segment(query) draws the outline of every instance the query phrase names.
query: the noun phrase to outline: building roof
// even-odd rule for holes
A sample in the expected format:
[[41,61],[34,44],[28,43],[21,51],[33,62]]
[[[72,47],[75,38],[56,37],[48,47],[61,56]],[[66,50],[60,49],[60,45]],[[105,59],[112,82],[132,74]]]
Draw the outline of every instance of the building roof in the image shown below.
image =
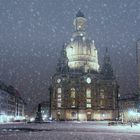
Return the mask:
[[14,96],[19,99],[23,101],[24,103],[25,104],[26,104],[24,100],[22,98],[18,90],[16,89],[11,85],[7,86],[4,82],[0,81],[0,89],[4,91],[13,96]]
[[125,95],[124,95],[120,97],[119,98],[120,101],[126,100],[129,101],[136,101],[138,99],[136,94],[131,95],[129,94]]

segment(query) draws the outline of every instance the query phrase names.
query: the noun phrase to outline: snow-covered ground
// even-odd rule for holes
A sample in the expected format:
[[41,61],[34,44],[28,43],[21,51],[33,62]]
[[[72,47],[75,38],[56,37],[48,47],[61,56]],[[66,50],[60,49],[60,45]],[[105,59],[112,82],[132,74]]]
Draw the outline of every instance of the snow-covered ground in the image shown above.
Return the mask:
[[140,125],[133,125],[133,128],[129,125],[108,126],[108,122],[51,122],[53,123],[37,124],[25,124],[27,123],[19,124],[0,124],[0,140],[48,140],[140,140]]

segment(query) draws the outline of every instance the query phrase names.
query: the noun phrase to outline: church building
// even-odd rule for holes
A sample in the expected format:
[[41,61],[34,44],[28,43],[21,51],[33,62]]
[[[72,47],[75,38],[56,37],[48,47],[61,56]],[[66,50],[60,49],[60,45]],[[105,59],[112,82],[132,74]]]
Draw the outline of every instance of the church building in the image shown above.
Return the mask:
[[74,25],[74,31],[71,40],[63,45],[60,58],[58,60],[56,72],[52,78],[51,93],[51,115],[53,119],[60,120],[77,120],[81,121],[94,120],[114,120],[118,119],[118,85],[116,80],[113,74],[113,70],[111,64],[111,63],[107,48],[106,50],[102,66],[100,68],[98,61],[98,52],[95,46],[94,41],[88,39],[86,32],[86,23],[87,21],[84,15],[81,11],[78,11],[75,18],[73,23]]

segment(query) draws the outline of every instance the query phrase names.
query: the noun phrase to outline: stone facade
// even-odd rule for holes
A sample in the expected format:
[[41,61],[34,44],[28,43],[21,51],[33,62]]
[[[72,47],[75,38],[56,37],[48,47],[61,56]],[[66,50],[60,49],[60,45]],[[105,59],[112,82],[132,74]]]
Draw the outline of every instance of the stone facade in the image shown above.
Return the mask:
[[90,120],[116,120],[118,117],[118,85],[116,80],[113,74],[113,70],[111,64],[109,55],[107,49],[106,51],[102,67],[99,71],[98,56],[97,50],[94,44],[94,42],[87,38],[85,31],[85,26],[86,20],[83,14],[79,11],[76,16],[74,20],[75,31],[74,32],[70,42],[63,45],[63,47],[60,58],[58,62],[57,69],[52,79],[51,92],[51,110],[52,118],[58,120],[79,120],[83,121]]
[[131,121],[133,122],[137,122],[140,121],[140,113],[139,113],[137,108],[138,96],[137,94],[129,94],[131,95],[126,95],[122,97],[119,97],[119,118],[123,123],[127,123]]

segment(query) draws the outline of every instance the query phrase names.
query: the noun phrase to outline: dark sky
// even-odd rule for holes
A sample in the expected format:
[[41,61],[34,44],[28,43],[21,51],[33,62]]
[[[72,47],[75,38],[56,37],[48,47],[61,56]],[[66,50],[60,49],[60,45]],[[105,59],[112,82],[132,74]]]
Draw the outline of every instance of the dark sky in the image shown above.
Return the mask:
[[123,94],[133,94],[136,90],[136,62],[135,53],[136,41],[140,36],[140,0],[0,0],[0,79],[6,83],[15,86],[20,91],[21,95],[27,103],[29,108],[48,98],[48,86],[50,83],[51,76],[54,74],[57,62],[63,42],[69,41],[73,31],[73,20],[77,11],[81,9],[87,18],[88,22],[87,32],[90,38],[94,39],[96,47],[98,50],[100,64],[102,63],[103,55],[105,51],[105,47],[108,47],[112,61],[113,67],[121,88],[120,91]]

